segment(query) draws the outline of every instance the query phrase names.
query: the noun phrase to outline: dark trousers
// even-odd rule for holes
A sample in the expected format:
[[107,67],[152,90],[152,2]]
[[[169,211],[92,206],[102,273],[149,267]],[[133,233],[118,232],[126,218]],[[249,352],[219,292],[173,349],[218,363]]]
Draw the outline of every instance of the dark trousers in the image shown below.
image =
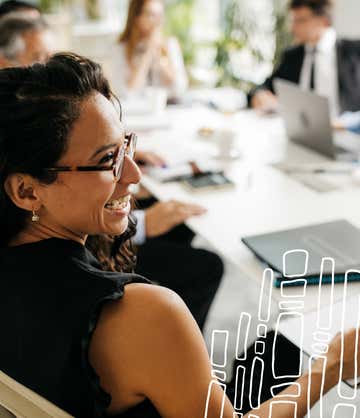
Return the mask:
[[[223,273],[223,264],[221,259],[215,254],[206,250],[193,248],[190,244],[195,234],[183,224],[174,228],[166,234],[155,238],[149,239],[142,245],[138,247],[136,273],[143,275],[153,281],[174,291],[182,297],[201,329],[203,329],[207,315],[220,283]],[[147,207],[154,203],[154,199],[148,200],[139,203],[141,208]]]
[[[264,402],[272,397],[271,388],[278,385],[293,382],[296,378],[275,378],[272,371],[272,353],[274,338],[274,332],[269,332],[268,336],[263,339],[258,339],[265,342],[265,352],[261,355],[255,354],[255,344],[250,347],[247,352],[247,359],[242,361],[235,360],[233,366],[233,374],[232,379],[227,385],[227,394],[230,400],[234,405],[235,393],[237,389],[238,400],[240,396],[239,389],[235,387],[236,371],[239,365],[245,367],[245,381],[243,393],[243,404],[240,412],[244,414],[251,410],[250,397],[251,396],[253,407],[257,401],[257,391],[262,381],[262,388],[260,394],[260,404]],[[299,364],[301,353],[298,347],[293,344],[283,336],[279,335],[277,339],[275,350],[275,368],[276,376],[296,375],[299,368]],[[260,358],[264,361],[264,372],[262,376],[258,373],[254,373],[251,380],[251,372],[253,360],[256,356]],[[274,395],[285,389],[286,386],[274,390]],[[253,392],[249,389],[253,386]]]

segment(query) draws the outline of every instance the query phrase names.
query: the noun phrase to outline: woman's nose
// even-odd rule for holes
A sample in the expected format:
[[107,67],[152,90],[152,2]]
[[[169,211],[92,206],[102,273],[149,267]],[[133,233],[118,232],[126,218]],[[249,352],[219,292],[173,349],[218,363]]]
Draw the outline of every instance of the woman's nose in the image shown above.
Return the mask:
[[124,165],[123,170],[119,183],[134,184],[140,183],[139,182],[141,178],[141,172],[139,168],[133,159],[126,155],[125,156],[124,161]]

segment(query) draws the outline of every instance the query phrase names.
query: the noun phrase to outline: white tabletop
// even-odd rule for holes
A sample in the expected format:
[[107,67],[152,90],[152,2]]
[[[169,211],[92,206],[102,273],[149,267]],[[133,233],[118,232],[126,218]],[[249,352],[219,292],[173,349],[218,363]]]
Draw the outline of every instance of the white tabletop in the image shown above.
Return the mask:
[[[165,129],[156,129],[146,133],[139,133],[139,148],[157,151],[171,162],[195,159],[210,160],[216,151],[216,145],[212,140],[199,138],[197,132],[200,127],[227,128],[237,131],[236,145],[241,152],[242,158],[229,162],[220,162],[227,176],[236,183],[236,188],[203,192],[191,192],[182,185],[177,183],[162,184],[145,175],[142,181],[145,187],[160,200],[174,199],[201,204],[209,210],[206,215],[189,219],[186,223],[195,232],[207,240],[219,254],[238,266],[240,275],[244,275],[252,280],[261,281],[263,267],[241,241],[241,237],[343,218],[360,227],[360,191],[358,185],[350,181],[341,189],[323,193],[317,192],[270,165],[285,159],[294,163],[329,163],[319,155],[306,149],[287,142],[282,121],[276,117],[261,117],[248,110],[229,116],[200,106],[189,108],[170,108],[163,116],[169,127]],[[311,310],[317,306],[318,286],[308,287],[305,302],[305,310]],[[360,283],[352,283],[348,286],[352,293],[360,293]],[[342,284],[335,286],[335,300],[342,297]],[[273,297],[275,301],[280,299],[280,290],[273,289]],[[137,121],[129,117],[127,121],[130,128]],[[322,291],[329,292],[329,286]]]

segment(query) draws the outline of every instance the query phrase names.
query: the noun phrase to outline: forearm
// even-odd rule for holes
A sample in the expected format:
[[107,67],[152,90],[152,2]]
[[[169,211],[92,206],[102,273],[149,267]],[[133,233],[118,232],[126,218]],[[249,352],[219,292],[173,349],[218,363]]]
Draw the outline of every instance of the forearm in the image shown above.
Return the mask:
[[[292,385],[280,393],[274,398],[267,401],[262,404],[259,409],[249,412],[245,417],[249,417],[249,414],[254,413],[260,418],[268,418],[270,415],[271,404],[274,400],[281,403],[276,405],[276,412],[274,409],[272,416],[276,416],[276,418],[292,418],[294,415],[295,402],[297,412],[296,417],[302,417],[306,415],[308,411],[308,407],[311,408],[319,399],[323,395],[329,391],[337,382],[337,376],[335,368],[328,367],[326,370],[325,383],[322,389],[322,371],[318,368],[314,368],[311,373],[311,377],[309,373],[307,373],[302,376],[296,381],[297,385]],[[296,396],[298,391],[300,387],[300,396]]]
[[136,89],[144,85],[152,63],[153,57],[153,53],[149,50],[145,52],[136,68],[132,69],[127,85],[129,89]]

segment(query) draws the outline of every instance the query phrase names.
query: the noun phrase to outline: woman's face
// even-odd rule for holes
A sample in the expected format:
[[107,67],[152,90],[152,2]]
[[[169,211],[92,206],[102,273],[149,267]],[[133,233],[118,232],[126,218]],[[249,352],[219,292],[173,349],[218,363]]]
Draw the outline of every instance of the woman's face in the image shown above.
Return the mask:
[[[84,172],[78,171],[60,172],[56,181],[50,185],[40,186],[40,196],[42,205],[38,212],[41,223],[52,229],[66,231],[81,237],[90,234],[101,234],[120,235],[127,229],[130,206],[130,197],[129,186],[140,181],[140,171],[133,161],[126,156],[124,162],[122,175],[119,181],[115,182],[113,171],[96,171]],[[69,136],[68,149],[62,158],[57,162],[56,166],[77,166],[102,165],[109,168],[112,164],[114,154],[124,141],[124,129],[113,105],[100,93],[95,93],[82,104],[79,118],[74,124]],[[113,205],[109,207],[111,201]]]
[[157,29],[159,29],[162,25],[164,17],[164,7],[162,2],[158,0],[147,0],[144,4],[140,15],[138,16],[136,21],[138,29],[143,36],[148,36],[152,33]]

